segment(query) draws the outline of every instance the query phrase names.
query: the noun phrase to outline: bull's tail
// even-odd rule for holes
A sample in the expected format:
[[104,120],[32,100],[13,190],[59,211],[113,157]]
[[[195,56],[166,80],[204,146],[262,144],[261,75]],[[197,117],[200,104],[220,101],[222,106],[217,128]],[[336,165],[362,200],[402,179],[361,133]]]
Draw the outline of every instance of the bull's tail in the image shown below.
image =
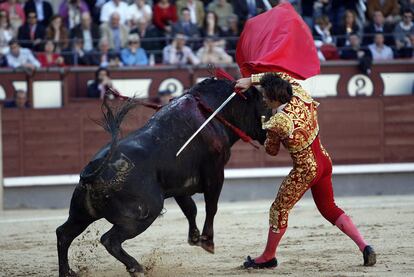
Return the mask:
[[87,166],[81,174],[81,179],[86,180],[99,175],[103,168],[105,168],[108,163],[111,159],[117,147],[118,143],[118,139],[120,131],[120,127],[123,120],[130,110],[136,107],[137,103],[134,98],[130,98],[124,101],[119,105],[114,112],[108,104],[107,96],[105,97],[103,103],[101,107],[103,115],[103,120],[95,120],[95,124],[96,123],[104,128],[111,136],[110,150],[109,151],[103,160],[103,161],[98,164],[89,164],[92,166]]

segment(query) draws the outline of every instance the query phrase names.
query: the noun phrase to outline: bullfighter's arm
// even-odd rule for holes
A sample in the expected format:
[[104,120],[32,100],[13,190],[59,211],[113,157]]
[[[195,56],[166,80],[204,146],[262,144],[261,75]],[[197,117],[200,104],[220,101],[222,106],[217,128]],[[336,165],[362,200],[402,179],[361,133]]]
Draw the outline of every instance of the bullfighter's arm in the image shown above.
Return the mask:
[[267,137],[264,145],[266,152],[270,155],[274,156],[278,154],[280,147],[280,142],[289,137],[293,131],[293,123],[289,116],[284,113],[277,113],[271,117],[268,121],[262,124],[262,128],[267,131]]

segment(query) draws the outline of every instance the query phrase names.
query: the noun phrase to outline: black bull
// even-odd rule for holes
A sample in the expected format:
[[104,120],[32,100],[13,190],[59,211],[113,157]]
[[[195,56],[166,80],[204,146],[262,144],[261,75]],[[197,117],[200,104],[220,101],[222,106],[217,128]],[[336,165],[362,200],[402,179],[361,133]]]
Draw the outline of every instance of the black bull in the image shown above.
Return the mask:
[[[176,153],[183,144],[204,121],[209,116],[199,106],[199,100],[215,110],[232,92],[233,87],[230,81],[208,79],[193,87],[187,94],[172,101],[156,113],[144,126],[118,141],[119,127],[124,116],[134,106],[132,101],[127,102],[114,115],[109,106],[103,122],[104,128],[112,134],[112,142],[102,148],[82,171],[79,182],[72,196],[68,220],[56,230],[60,277],[76,275],[69,267],[68,258],[68,249],[73,240],[93,222],[103,217],[113,224],[112,228],[101,237],[101,242],[110,254],[123,263],[133,276],[143,271],[141,265],[132,257],[125,252],[121,245],[126,240],[133,238],[146,230],[160,214],[163,208],[164,199],[174,197],[189,222],[189,244],[199,245],[209,252],[214,253],[213,230],[213,222],[224,178],[224,167],[230,157],[230,148],[240,138],[216,119],[212,120],[177,158]],[[246,101],[237,95],[220,113],[223,117],[263,145],[265,133],[261,128],[261,117],[265,112],[261,94],[253,88],[245,93]],[[206,214],[205,224],[201,236],[196,224],[197,208],[191,196],[196,193],[204,193]]]

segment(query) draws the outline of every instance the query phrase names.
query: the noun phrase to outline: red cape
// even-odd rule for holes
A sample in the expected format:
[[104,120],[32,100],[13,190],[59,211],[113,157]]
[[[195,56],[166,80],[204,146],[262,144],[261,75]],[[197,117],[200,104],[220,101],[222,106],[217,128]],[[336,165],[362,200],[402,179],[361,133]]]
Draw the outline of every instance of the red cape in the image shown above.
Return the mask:
[[312,76],[317,75],[320,71],[320,64],[312,35],[311,34],[309,28],[306,24],[289,3],[282,3],[270,10],[247,21],[244,28],[237,45],[236,56],[236,60],[240,68],[243,77],[247,77],[254,73],[269,72],[285,72],[297,79],[306,79]]

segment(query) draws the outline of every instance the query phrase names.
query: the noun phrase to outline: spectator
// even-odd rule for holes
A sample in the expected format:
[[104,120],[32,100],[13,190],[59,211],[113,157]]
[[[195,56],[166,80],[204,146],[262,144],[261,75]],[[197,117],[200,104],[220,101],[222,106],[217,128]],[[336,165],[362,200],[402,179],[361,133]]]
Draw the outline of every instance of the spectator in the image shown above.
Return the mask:
[[140,45],[140,40],[138,34],[130,34],[128,38],[128,47],[121,50],[121,60],[123,64],[127,66],[148,65],[148,59],[147,55],[145,51]]
[[202,64],[224,64],[231,63],[233,62],[233,58],[229,55],[226,53],[224,49],[215,45],[214,37],[207,37],[204,41],[204,46],[198,50],[197,55],[198,58]]
[[374,43],[369,45],[368,47],[371,52],[372,57],[374,61],[377,60],[390,60],[394,58],[393,52],[391,48],[388,46],[384,44],[384,34],[380,32],[374,35]]
[[22,5],[15,0],[9,0],[0,4],[0,10],[3,10],[7,12],[12,29],[17,32],[18,28],[26,21],[26,18]]
[[40,64],[38,60],[34,57],[30,49],[25,48],[21,48],[17,40],[13,39],[9,42],[9,46],[10,50],[8,54],[6,55],[7,61],[8,66],[14,68],[21,68],[26,69],[33,70],[36,68],[40,68]]
[[199,64],[199,60],[197,57],[189,47],[185,45],[186,43],[186,38],[184,34],[177,33],[172,43],[166,46],[163,50],[163,63],[166,64],[184,65],[189,64],[195,65]]
[[92,64],[91,59],[91,52],[86,52],[84,49],[84,43],[82,38],[74,38],[71,43],[71,47],[64,50],[64,58],[65,64],[70,65],[78,66],[79,65],[83,66]]
[[366,56],[371,56],[371,52],[367,49],[361,48],[361,40],[358,34],[356,33],[351,33],[349,36],[349,40],[350,44],[341,51],[341,58],[347,60],[357,60],[362,58]]
[[68,29],[64,26],[62,21],[62,17],[58,15],[54,15],[51,19],[49,25],[46,30],[46,34],[45,38],[51,40],[55,43],[56,47],[56,52],[59,52],[65,49],[69,46],[69,38]]
[[367,9],[369,20],[374,20],[376,10],[377,11],[381,11],[387,22],[392,23],[395,21],[394,17],[399,15],[400,9],[400,7],[398,3],[398,0],[367,0]]
[[127,19],[129,23],[129,26],[135,26],[140,20],[144,20],[147,22],[151,22],[152,20],[152,10],[150,5],[146,4],[145,0],[136,0],[128,7]]
[[172,91],[168,90],[170,89],[164,89],[166,90],[161,90],[158,92],[158,96],[155,102],[159,103],[159,105],[163,106],[168,104],[174,97]]
[[55,45],[53,41],[51,40],[47,40],[44,45],[44,52],[40,53],[37,54],[37,58],[41,65],[41,67],[49,67],[64,66],[64,61],[62,56],[57,53],[55,53]]
[[231,53],[233,58],[235,57],[235,52],[237,45],[238,39],[241,33],[240,29],[239,28],[238,20],[237,16],[233,14],[233,15],[229,16],[228,19],[228,29],[221,32],[221,36],[226,38],[226,47],[227,51]]
[[244,25],[245,21],[250,18],[259,14],[265,11],[265,6],[262,0],[232,0],[235,14],[237,15],[241,24]]
[[70,33],[70,37],[73,41],[74,38],[82,39],[83,43],[83,50],[87,52],[91,52],[92,50],[97,49],[98,44],[100,35],[99,27],[94,24],[90,15],[87,11],[81,15],[81,23],[76,26],[72,29]]
[[96,52],[91,54],[91,61],[93,65],[97,65],[101,67],[118,67],[122,66],[122,64],[119,57],[117,53],[115,53],[111,48],[110,50],[110,45],[107,37],[102,37],[99,43],[99,51]]
[[410,41],[410,35],[414,33],[413,12],[414,11],[408,10],[404,10],[402,20],[395,26],[394,33],[394,37],[397,49],[399,50],[402,48],[410,46],[411,42]]
[[191,19],[190,10],[187,8],[183,8],[181,11],[181,17],[179,21],[172,26],[172,32],[174,36],[177,33],[182,33],[192,41],[192,49],[194,46],[195,41],[200,38],[200,33],[199,29],[196,24],[191,23]]
[[356,21],[356,17],[355,13],[351,10],[346,10],[345,13],[343,20],[343,23],[339,26],[335,32],[335,36],[336,34],[338,36],[336,40],[337,41],[336,45],[339,47],[348,46],[350,43],[349,39],[349,35],[352,33],[357,33],[359,32],[359,28]]
[[11,101],[7,101],[4,103],[4,107],[7,108],[14,108],[23,109],[28,108],[30,107],[28,101],[28,99],[26,91],[19,89],[14,92],[13,100]]
[[41,43],[45,36],[45,29],[42,25],[37,23],[37,19],[36,12],[32,11],[26,14],[27,19],[26,23],[21,26],[18,31],[17,37],[20,42],[22,47],[32,49],[36,51],[41,51]]
[[[204,22],[202,31],[201,32],[203,37],[211,36],[216,37],[221,37],[221,31],[218,25],[218,19],[217,15],[213,12],[207,12]],[[224,39],[220,39],[222,40],[216,41],[216,45],[220,46],[224,48],[226,43]]]
[[374,35],[379,32],[383,33],[385,38],[385,43],[388,45],[394,45],[393,35],[392,37],[393,28],[390,24],[385,22],[385,19],[381,11],[375,11],[374,14],[373,18],[373,22],[367,26],[364,30],[364,34],[363,45],[367,45],[372,43]]
[[112,87],[112,83],[108,69],[104,68],[99,68],[95,73],[95,79],[92,83],[88,85],[87,92],[87,96],[91,98],[99,98],[103,99],[108,88],[108,87]]
[[315,21],[315,25],[313,29],[313,36],[315,40],[318,40],[323,42],[323,44],[333,44],[334,40],[331,34],[332,25],[327,16],[320,16],[322,17],[318,17]]
[[26,16],[31,12],[35,12],[35,13],[37,17],[37,22],[45,27],[49,24],[50,20],[54,13],[51,5],[49,2],[42,0],[28,0],[25,5],[24,9]]
[[70,29],[74,28],[77,25],[81,23],[81,17],[83,13],[89,13],[89,8],[85,1],[81,0],[63,0],[59,8],[59,14],[63,20],[64,23],[67,28]]
[[399,50],[398,53],[399,58],[413,58],[414,56],[414,34],[411,34],[409,35],[410,43],[411,44],[407,45]]
[[13,38],[14,34],[13,35],[13,30],[10,23],[7,12],[3,10],[0,10],[0,55],[3,55],[7,53],[9,49],[8,45],[9,41]]
[[100,15],[100,21],[103,23],[108,23],[111,19],[112,15],[116,12],[118,15],[120,19],[121,24],[127,24],[128,12],[128,5],[124,2],[120,0],[109,0],[109,1],[105,3],[102,7]]
[[402,0],[398,1],[400,2],[402,10],[404,10],[411,9],[409,10],[414,11],[414,0]]
[[[201,27],[204,20],[205,13],[203,3],[199,0],[177,0],[176,3],[176,7],[178,11],[180,11],[184,8],[188,9],[190,13],[190,18],[191,22],[199,27]],[[183,18],[184,17],[179,18],[182,20]],[[182,13],[181,16],[183,16]]]
[[126,26],[121,23],[120,16],[117,12],[115,12],[111,15],[110,20],[111,21],[107,23],[103,23],[100,27],[100,29],[101,37],[105,37],[109,40],[110,48],[117,52],[119,51],[126,46],[127,41],[129,32]]
[[165,40],[161,40],[159,39],[162,35],[159,30],[155,26],[143,19],[142,19],[137,22],[137,27],[129,32],[132,34],[137,33],[141,40],[141,47],[144,49],[149,49],[155,52],[154,55],[155,60],[153,61],[156,63],[162,63],[162,50],[165,46]]
[[227,2],[227,0],[215,0],[207,6],[207,11],[212,12],[214,12],[217,16],[218,20],[217,24],[220,29],[223,30],[229,30],[228,19],[233,13],[233,8],[230,3]]
[[357,6],[360,0],[349,0],[345,1],[341,0],[330,0],[329,18],[331,19],[331,23],[333,24],[333,29],[336,31],[343,22],[341,22],[345,16],[346,11],[350,11],[354,13],[355,17],[355,21],[356,20],[356,16]]
[[154,7],[154,19],[153,17],[154,24],[163,34],[167,35],[171,35],[172,30],[172,26],[176,21],[177,23],[177,12],[176,7],[175,5],[170,3],[169,0],[160,0]]

